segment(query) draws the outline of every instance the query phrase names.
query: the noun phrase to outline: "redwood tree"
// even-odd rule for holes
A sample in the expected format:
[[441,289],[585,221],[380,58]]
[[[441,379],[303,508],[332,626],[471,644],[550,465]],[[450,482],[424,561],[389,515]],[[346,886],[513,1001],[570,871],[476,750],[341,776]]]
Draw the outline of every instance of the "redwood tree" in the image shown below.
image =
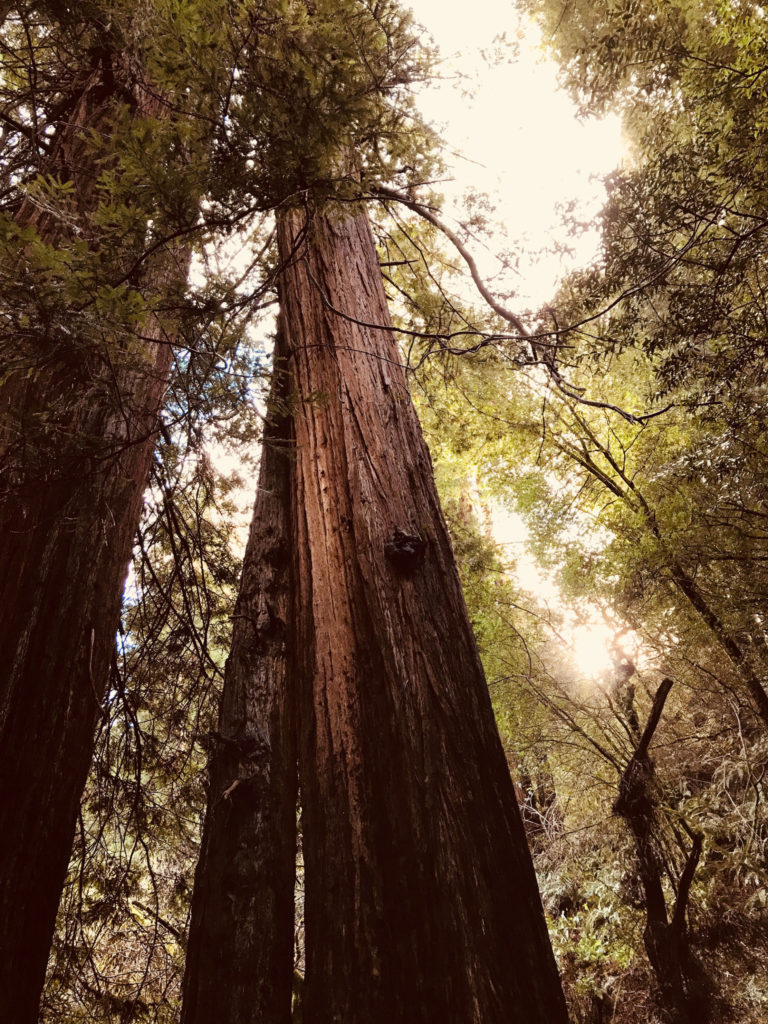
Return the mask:
[[286,345],[296,393],[293,529],[294,615],[301,799],[304,817],[307,956],[306,1020],[397,1021],[557,1022],[566,1016],[524,833],[432,476],[431,465],[393,336],[377,256],[366,216],[288,214],[279,224]]
[[217,1021],[290,1022],[291,1015],[296,799],[296,758],[288,629],[291,592],[290,478],[292,454],[290,418],[286,414],[285,377],[279,368],[282,345],[279,340],[275,352],[278,368],[273,383],[256,498],[234,619],[233,640],[225,671],[224,690],[218,729],[212,740],[209,797],[201,852],[197,867],[184,983],[183,1020],[189,1024]]
[[[55,917],[71,847],[78,806],[93,750],[95,728],[103,710],[123,588],[171,362],[173,318],[154,309],[153,296],[162,295],[163,307],[170,310],[186,280],[188,252],[184,246],[158,245],[144,272],[134,267],[132,287],[110,286],[115,245],[100,246],[104,231],[103,176],[115,167],[114,137],[121,125],[164,120],[166,101],[148,84],[130,53],[120,49],[106,21],[83,25],[61,7],[67,26],[46,19],[44,3],[41,18],[25,25],[28,39],[37,35],[50,47],[61,29],[61,50],[71,55],[77,42],[81,59],[68,79],[55,83],[56,105],[46,143],[38,139],[42,172],[3,224],[3,371],[0,389],[0,882],[0,983],[5,1013],[16,1024],[35,1021]],[[123,273],[144,249],[147,218],[124,209]],[[43,77],[44,59],[39,69],[32,53],[33,71]]]
[[[378,152],[377,131],[390,141],[377,160],[387,162],[408,114],[380,99],[411,75],[413,34],[394,46],[380,27],[408,21],[392,3],[352,4],[341,20],[337,0],[303,3],[209,0],[186,4],[122,4],[104,0],[37,0],[0,9],[5,72],[0,82],[5,170],[0,197],[0,270],[3,292],[2,371],[0,375],[0,771],[0,972],[6,1004],[19,1022],[33,1019],[96,723],[103,716],[123,583],[163,400],[188,252],[185,242],[197,230],[202,197],[209,230],[232,228],[305,188],[307,180],[334,177],[327,154],[356,143],[356,130]],[[253,298],[217,279],[195,312],[220,318],[218,327]],[[420,161],[404,143],[396,152],[411,167]]]
[[[201,865],[196,882],[186,982],[185,1024],[211,1019],[192,1002],[196,971],[212,972],[218,944],[205,927],[208,894],[217,890],[220,917],[240,918],[241,942],[250,935],[250,1000],[241,993],[235,1006],[220,978],[218,1019],[227,1024],[251,1020],[247,1006],[264,1006],[260,994],[270,987],[274,963],[257,945],[282,933],[287,920],[243,928],[254,905],[285,916],[287,900],[271,897],[276,878],[260,870],[268,854],[261,845],[289,817],[263,798],[258,780],[279,769],[279,737],[268,708],[295,700],[306,881],[306,972],[303,1013],[307,1022],[548,1022],[567,1020],[525,836],[465,606],[424,443],[389,318],[375,247],[365,214],[335,211],[284,213],[278,223],[284,341],[295,447],[283,514],[290,517],[290,567],[282,581],[293,589],[280,659],[264,644],[280,615],[248,612],[255,569],[246,560],[244,592],[236,613],[233,658],[254,658],[249,674],[229,666],[226,683],[223,743],[238,751],[227,774],[214,769],[203,856],[226,837],[237,857]],[[243,903],[240,885],[248,866],[248,850],[230,834],[250,799],[251,807],[245,834],[253,837],[249,898]],[[234,704],[257,709],[262,702],[262,727],[225,711]],[[291,1009],[283,992],[283,1000],[259,1021],[288,1021]],[[272,572],[265,570],[261,608],[271,602]],[[244,747],[253,759],[244,770]],[[290,793],[288,777],[277,788]]]

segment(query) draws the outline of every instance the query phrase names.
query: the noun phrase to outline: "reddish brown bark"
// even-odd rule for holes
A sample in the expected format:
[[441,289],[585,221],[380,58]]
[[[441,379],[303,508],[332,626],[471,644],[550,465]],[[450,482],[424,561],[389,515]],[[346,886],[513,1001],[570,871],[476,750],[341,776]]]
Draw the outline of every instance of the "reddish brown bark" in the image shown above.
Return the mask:
[[210,789],[201,853],[196,873],[183,994],[182,1024],[254,1022],[261,1024],[289,1024],[291,1017],[293,910],[296,844],[296,754],[291,709],[292,689],[287,651],[291,553],[289,487],[293,451],[282,392],[284,378],[277,376],[272,395],[272,410],[265,430],[262,463],[239,596],[234,615],[233,643],[226,667],[222,705],[210,763]]
[[[171,359],[171,342],[164,321],[149,314],[139,337],[129,334],[121,339],[99,334],[85,313],[88,338],[53,336],[35,318],[33,301],[28,330],[4,342],[3,368],[22,367],[4,375],[0,395],[0,801],[0,988],[6,1018],[20,1024],[35,1021],[58,903],[69,857],[78,806],[92,754],[95,728],[102,711],[127,565],[138,520]],[[99,245],[88,221],[95,205],[94,185],[100,166],[94,138],[109,138],[118,84],[103,79],[98,68],[87,77],[67,127],[60,131],[46,170],[75,183],[75,202],[64,223],[25,200],[16,220],[23,227],[35,226],[44,243],[67,246],[74,222],[78,237]],[[186,279],[187,253],[166,251],[153,263],[150,290],[171,298]],[[121,83],[133,87],[138,116],[157,116],[158,103],[135,83]]]
[[307,963],[303,1019],[310,1024],[434,1024],[438,1022],[501,1024],[557,1024],[567,1017],[520,817],[433,482],[432,470],[392,332],[375,249],[366,216],[292,214],[279,220],[280,257],[287,263],[280,283],[288,359],[296,394],[293,503],[294,641],[297,663],[300,776],[304,825]]

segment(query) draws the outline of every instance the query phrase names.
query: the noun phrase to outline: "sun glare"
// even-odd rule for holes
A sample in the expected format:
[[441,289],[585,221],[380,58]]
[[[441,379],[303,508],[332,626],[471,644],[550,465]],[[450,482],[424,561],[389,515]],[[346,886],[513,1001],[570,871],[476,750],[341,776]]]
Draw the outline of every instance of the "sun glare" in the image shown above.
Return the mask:
[[586,682],[595,682],[608,677],[623,658],[630,658],[635,665],[642,666],[647,660],[642,651],[639,638],[635,632],[608,622],[596,606],[581,604],[578,621],[569,613],[565,599],[555,579],[543,572],[530,550],[530,535],[522,516],[500,506],[491,507],[491,520],[494,539],[505,549],[514,563],[514,577],[519,586],[542,602],[558,623],[557,634],[566,647],[569,659],[579,679]]
[[579,675],[589,679],[595,679],[608,673],[614,665],[614,654],[613,647],[616,635],[615,630],[602,621],[577,626],[573,629],[570,644],[572,662]]

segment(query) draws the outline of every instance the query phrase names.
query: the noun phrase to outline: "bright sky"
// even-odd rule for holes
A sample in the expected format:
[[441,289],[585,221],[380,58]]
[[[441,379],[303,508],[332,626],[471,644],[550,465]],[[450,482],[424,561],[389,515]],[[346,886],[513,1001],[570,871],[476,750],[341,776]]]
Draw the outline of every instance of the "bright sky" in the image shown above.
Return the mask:
[[[496,205],[500,247],[518,248],[518,240],[535,253],[565,239],[557,207],[575,199],[586,219],[597,214],[604,196],[603,186],[592,178],[613,170],[621,160],[622,144],[618,117],[579,122],[571,99],[557,86],[557,66],[544,57],[539,47],[541,36],[535,25],[521,26],[511,0],[476,0],[450,14],[443,0],[407,0],[417,19],[432,35],[443,56],[443,81],[424,91],[419,103],[428,120],[439,126],[448,148],[457,153],[451,169],[456,184],[444,187],[447,200],[457,200],[469,186],[490,193]],[[522,306],[537,305],[551,299],[556,279],[565,269],[559,259],[552,255],[537,262],[525,259],[515,286]],[[573,244],[576,250],[571,265],[583,265],[592,258],[599,240],[593,231]],[[488,275],[498,269],[492,258],[479,251],[474,254]],[[494,42],[504,33],[519,46],[505,49]],[[500,63],[493,62],[493,52],[509,54]]]

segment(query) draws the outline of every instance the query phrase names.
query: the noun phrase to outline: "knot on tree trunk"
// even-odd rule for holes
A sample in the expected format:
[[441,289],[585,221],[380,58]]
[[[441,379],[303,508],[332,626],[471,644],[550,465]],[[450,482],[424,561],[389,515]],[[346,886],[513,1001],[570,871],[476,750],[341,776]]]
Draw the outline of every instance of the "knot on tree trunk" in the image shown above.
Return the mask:
[[384,546],[385,555],[397,571],[405,576],[411,573],[422,563],[427,543],[419,535],[407,533],[399,528],[395,528],[391,538]]

